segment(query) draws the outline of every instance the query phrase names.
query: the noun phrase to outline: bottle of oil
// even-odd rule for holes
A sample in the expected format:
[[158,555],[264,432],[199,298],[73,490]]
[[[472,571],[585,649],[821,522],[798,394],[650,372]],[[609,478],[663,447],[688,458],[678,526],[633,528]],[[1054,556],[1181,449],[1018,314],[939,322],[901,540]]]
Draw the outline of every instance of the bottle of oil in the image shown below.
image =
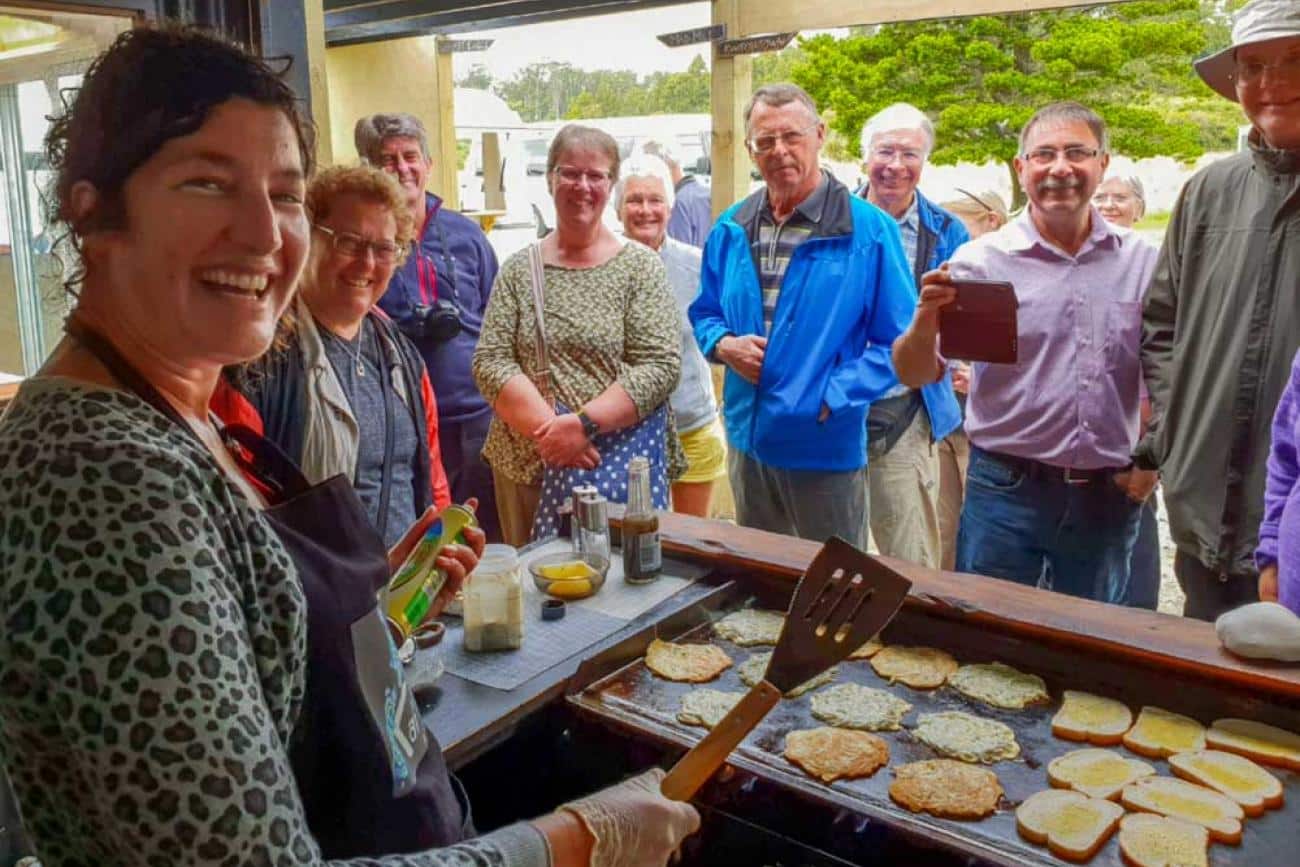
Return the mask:
[[658,517],[652,505],[649,460],[643,456],[635,456],[629,461],[628,499],[622,526],[622,554],[625,580],[632,584],[647,583],[657,579],[662,567],[662,557]]

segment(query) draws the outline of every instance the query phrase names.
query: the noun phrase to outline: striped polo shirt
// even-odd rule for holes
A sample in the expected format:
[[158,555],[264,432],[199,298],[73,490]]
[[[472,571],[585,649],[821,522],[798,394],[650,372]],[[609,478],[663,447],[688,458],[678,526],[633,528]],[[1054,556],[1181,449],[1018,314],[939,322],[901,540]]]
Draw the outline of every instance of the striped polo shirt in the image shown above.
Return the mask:
[[763,302],[764,333],[769,336],[785,272],[795,249],[810,237],[822,218],[827,197],[828,183],[824,170],[821,181],[810,196],[799,204],[785,221],[778,223],[773,216],[769,198],[764,196],[758,219],[757,233],[749,239],[758,273]]

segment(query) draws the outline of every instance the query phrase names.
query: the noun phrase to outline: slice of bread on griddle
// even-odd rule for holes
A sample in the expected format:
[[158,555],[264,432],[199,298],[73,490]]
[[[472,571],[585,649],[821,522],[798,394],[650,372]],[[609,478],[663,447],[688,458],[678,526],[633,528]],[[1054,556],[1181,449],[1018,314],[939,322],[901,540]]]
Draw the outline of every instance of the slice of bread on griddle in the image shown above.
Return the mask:
[[1126,786],[1121,795],[1121,802],[1131,810],[1155,813],[1193,823],[1205,827],[1213,840],[1237,846],[1241,841],[1244,812],[1239,804],[1216,791],[1175,778],[1158,776],[1144,778]]
[[1149,763],[1129,758],[1114,751],[1096,748],[1086,748],[1072,751],[1050,761],[1047,768],[1049,781],[1053,787],[1074,790],[1090,797],[1117,800],[1124,787],[1138,779],[1154,775],[1156,771]]
[[1141,709],[1136,724],[1121,738],[1124,746],[1136,753],[1155,758],[1163,758],[1177,753],[1204,749],[1206,745],[1205,727],[1195,719],[1152,706],[1145,706]]
[[1131,867],[1208,867],[1209,833],[1203,827],[1179,820],[1146,813],[1132,813],[1123,817],[1119,826],[1119,845],[1123,861]]
[[1217,791],[1240,804],[1247,816],[1259,816],[1267,810],[1281,806],[1284,796],[1280,780],[1244,756],[1217,750],[1203,750],[1171,756],[1168,761],[1174,775]]
[[1088,796],[1072,791],[1050,789],[1032,794],[1016,810],[1017,831],[1026,839],[1038,845],[1046,845],[1051,852],[1062,859],[1079,862],[1090,860],[1112,835],[1125,813],[1124,808],[1113,802]]
[[1277,727],[1245,719],[1227,718],[1216,720],[1207,733],[1207,745],[1215,749],[1236,753],[1263,764],[1300,771],[1300,735]]
[[1133,718],[1130,709],[1122,702],[1081,691],[1065,690],[1061,709],[1057,712],[1052,721],[1052,734],[1059,738],[1072,741],[1085,742],[1103,746],[1119,744],[1132,725]]

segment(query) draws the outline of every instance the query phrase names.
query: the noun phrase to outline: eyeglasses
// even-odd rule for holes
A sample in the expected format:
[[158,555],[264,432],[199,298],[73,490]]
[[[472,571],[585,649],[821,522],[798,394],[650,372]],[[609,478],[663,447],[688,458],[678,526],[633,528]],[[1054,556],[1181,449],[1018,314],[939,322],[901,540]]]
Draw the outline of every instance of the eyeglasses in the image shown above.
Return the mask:
[[795,147],[803,141],[809,132],[820,125],[821,121],[816,121],[802,129],[748,139],[745,143],[753,154],[767,154],[774,150],[778,141],[788,149]]
[[873,161],[885,164],[892,163],[897,157],[904,165],[915,166],[920,165],[925,159],[924,152],[911,149],[904,149],[889,145],[881,145],[870,149],[869,155]]
[[1110,203],[1117,205],[1126,205],[1133,201],[1134,197],[1125,193],[1096,193],[1092,199],[1093,203],[1099,205]]
[[1232,76],[1236,83],[1246,85],[1258,82],[1270,70],[1276,78],[1288,81],[1300,81],[1300,55],[1293,55],[1277,63],[1249,62],[1237,64]]
[[354,259],[364,258],[368,249],[373,256],[376,263],[383,264],[392,264],[405,254],[406,248],[392,241],[371,241],[353,233],[334,230],[321,224],[312,224],[315,228],[329,237],[334,251],[340,255]]
[[1101,153],[1100,149],[1077,146],[1071,146],[1062,150],[1050,147],[1043,147],[1024,154],[1024,158],[1036,165],[1045,167],[1054,164],[1062,153],[1070,164],[1078,165],[1096,157]]
[[610,180],[610,172],[595,170],[585,170],[569,166],[557,166],[554,170],[555,175],[566,185],[578,185],[585,179],[590,187],[599,188],[608,184]]

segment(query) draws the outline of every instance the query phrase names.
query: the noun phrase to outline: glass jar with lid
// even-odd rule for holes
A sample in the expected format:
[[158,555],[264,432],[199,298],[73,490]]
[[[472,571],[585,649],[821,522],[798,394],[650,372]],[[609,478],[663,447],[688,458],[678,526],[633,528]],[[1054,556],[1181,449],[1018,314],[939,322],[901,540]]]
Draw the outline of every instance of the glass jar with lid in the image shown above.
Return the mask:
[[500,544],[486,545],[477,566],[468,578],[463,593],[464,648],[468,651],[483,651],[516,649],[521,646],[524,632],[523,591],[517,550],[511,546]]

